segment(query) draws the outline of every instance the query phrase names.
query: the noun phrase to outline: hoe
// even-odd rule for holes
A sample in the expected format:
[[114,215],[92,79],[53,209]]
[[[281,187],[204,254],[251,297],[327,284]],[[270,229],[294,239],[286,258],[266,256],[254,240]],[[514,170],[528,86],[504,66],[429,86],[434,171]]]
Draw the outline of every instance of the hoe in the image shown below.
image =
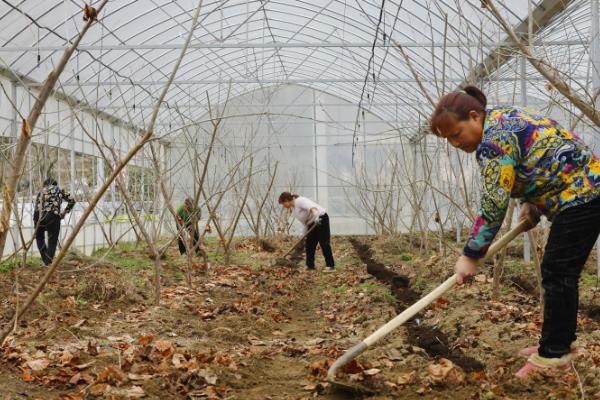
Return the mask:
[[[331,383],[334,388],[344,391],[359,392],[366,394],[373,394],[373,391],[369,389],[346,384],[335,381],[337,371],[343,366],[361,354],[391,332],[403,324],[453,287],[456,283],[456,275],[452,275],[451,277],[424,297],[382,326],[372,334],[348,350],[332,364],[327,373],[327,380]],[[489,259],[520,234],[528,230],[531,226],[528,221],[522,221],[505,235],[492,244],[482,261]]]

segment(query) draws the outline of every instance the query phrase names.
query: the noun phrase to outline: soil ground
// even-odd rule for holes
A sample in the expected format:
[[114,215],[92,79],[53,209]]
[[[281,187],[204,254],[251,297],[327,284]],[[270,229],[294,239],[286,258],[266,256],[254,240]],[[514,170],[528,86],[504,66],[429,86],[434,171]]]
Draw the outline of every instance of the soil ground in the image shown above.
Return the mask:
[[[447,278],[457,252],[447,256],[416,248],[414,238],[334,237],[332,242],[337,265],[335,274],[302,269],[302,250],[296,251],[285,265],[275,265],[275,261],[293,242],[293,237],[274,242],[275,252],[262,251],[263,246],[250,239],[240,239],[231,266],[224,266],[215,241],[207,244],[210,266],[194,261],[192,288],[186,284],[186,264],[172,247],[163,261],[161,299],[157,306],[153,300],[153,264],[143,246],[121,245],[110,251],[100,250],[92,258],[70,255],[4,346],[0,374],[1,399],[121,399],[134,398],[163,399],[356,399],[368,396],[359,392],[343,392],[326,382],[325,373],[333,360]],[[337,380],[371,389],[370,399],[541,399],[600,398],[600,301],[591,259],[581,282],[581,307],[577,345],[580,350],[571,370],[558,374],[542,374],[525,383],[511,376],[526,360],[517,356],[518,350],[536,343],[542,323],[533,269],[509,256],[499,299],[491,300],[491,269],[485,266],[473,284],[457,287],[346,367]],[[29,267],[14,269],[7,263],[1,265],[2,323],[6,323],[15,304],[15,286],[21,302],[44,272],[34,261]],[[508,254],[518,253],[517,245]]]

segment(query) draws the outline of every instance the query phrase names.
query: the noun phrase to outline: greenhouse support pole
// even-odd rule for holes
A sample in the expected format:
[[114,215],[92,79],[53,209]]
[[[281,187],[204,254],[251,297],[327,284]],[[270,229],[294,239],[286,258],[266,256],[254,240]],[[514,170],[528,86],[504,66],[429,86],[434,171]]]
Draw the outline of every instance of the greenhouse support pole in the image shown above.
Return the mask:
[[[599,0],[591,0],[591,47],[590,52],[592,60],[592,79],[593,93],[595,96],[600,88],[600,9]],[[596,131],[592,136],[592,145],[596,154],[600,154],[600,133]],[[597,259],[597,275],[600,276],[600,239],[598,239],[596,243]],[[595,105],[597,108],[600,104],[600,96],[595,99]]]
[[69,118],[70,138],[70,191],[71,195],[75,196],[75,183],[76,179],[75,166],[75,143],[74,118],[71,113]]
[[[16,141],[17,137],[18,139],[18,113],[17,109],[13,106],[12,121],[12,125],[11,129],[12,131],[12,135]],[[11,85],[11,93],[12,101],[15,106],[18,104],[17,99],[17,82],[12,80]]]
[[[527,107],[527,93],[526,70],[526,65],[527,61],[525,56],[520,57],[520,73],[521,95],[521,103],[523,107]],[[525,262],[528,263],[531,261],[531,245],[528,233],[523,233],[523,257]]]
[[[418,215],[418,201],[416,192],[417,190],[417,145],[416,140],[410,140],[412,157],[412,161],[413,167],[411,172],[412,178],[412,195],[414,204],[413,209],[413,217],[411,223],[411,235],[415,223],[417,223]],[[423,232],[420,233],[423,234]]]
[[[69,188],[71,196],[75,197],[76,181],[76,176],[75,153],[75,137],[74,118],[73,114],[74,110],[72,108],[69,115],[70,148],[69,157],[70,166],[69,164],[69,173],[70,179]],[[72,229],[72,225],[68,225],[65,233],[71,229]],[[71,216],[72,219],[68,221],[75,220],[75,216]],[[73,248],[76,246],[73,244]],[[80,207],[76,207],[75,210],[78,208]]]
[[317,144],[317,127],[316,104],[316,92],[314,88],[312,92],[313,96],[313,125],[314,147],[314,158],[315,180],[315,200],[318,204],[320,202],[319,195],[318,165]]
[[[109,209],[111,213],[111,216],[115,211],[115,187],[114,183],[111,183],[110,188],[110,201],[111,205]],[[110,124],[111,130],[111,139],[110,143],[114,146],[115,140],[114,141],[115,135],[115,128],[114,124]],[[108,164],[108,166],[112,171],[112,166]],[[112,223],[111,226],[112,228]]]
[[[11,149],[18,142],[19,128],[19,115],[16,108],[17,104],[17,82],[12,80],[11,85],[11,93],[12,103],[16,106],[13,109],[11,125],[12,136],[14,141],[11,144]],[[13,245],[14,249],[19,248],[20,244],[20,235],[18,235],[18,227],[13,226],[9,229],[12,231],[11,235],[13,239]],[[29,191],[30,195],[29,198],[33,200],[33,196],[31,193],[32,189],[31,186],[32,179],[29,179]],[[32,216],[33,214],[34,201],[32,201],[31,214]],[[19,200],[17,195],[14,202],[18,204]],[[31,162],[31,157],[28,157],[28,161]],[[26,201],[24,197],[22,201]]]

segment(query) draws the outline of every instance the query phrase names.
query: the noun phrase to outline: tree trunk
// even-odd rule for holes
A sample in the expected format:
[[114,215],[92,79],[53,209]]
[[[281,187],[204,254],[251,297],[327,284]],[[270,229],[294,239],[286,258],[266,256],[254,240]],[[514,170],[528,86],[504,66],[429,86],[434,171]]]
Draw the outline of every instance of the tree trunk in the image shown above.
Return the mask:
[[541,308],[542,316],[543,318],[544,300],[544,291],[542,285],[541,265],[540,261],[540,257],[538,251],[538,246],[537,238],[532,229],[526,233],[528,236],[533,248],[533,255],[534,267],[536,275],[539,297],[539,301]]
[[160,257],[154,257],[154,261],[155,283],[155,299],[154,304],[157,305],[159,304],[160,300],[161,284],[160,280],[161,272],[161,262]]

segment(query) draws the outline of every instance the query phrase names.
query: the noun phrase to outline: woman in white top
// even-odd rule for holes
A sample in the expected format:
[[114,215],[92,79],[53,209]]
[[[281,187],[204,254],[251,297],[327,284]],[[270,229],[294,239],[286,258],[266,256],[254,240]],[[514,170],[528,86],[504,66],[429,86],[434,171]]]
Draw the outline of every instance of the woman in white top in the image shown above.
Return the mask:
[[330,243],[330,233],[329,218],[325,209],[316,203],[309,199],[289,192],[282,192],[279,198],[279,204],[288,209],[293,209],[293,215],[304,225],[305,231],[313,227],[314,224],[318,224],[308,235],[306,239],[306,268],[309,270],[315,270],[315,265],[314,260],[317,243],[319,243],[323,253],[326,263],[325,272],[333,272],[335,266]]

